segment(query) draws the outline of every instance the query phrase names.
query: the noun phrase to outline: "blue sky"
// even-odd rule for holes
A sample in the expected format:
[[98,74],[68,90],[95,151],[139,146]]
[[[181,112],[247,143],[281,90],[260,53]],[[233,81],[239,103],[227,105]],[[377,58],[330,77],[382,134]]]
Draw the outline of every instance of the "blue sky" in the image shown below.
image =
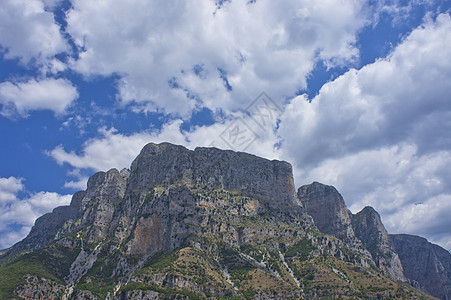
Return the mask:
[[85,188],[88,177],[96,171],[128,167],[145,143],[167,141],[191,147],[208,146],[245,151],[271,159],[283,159],[293,164],[296,186],[316,181],[334,185],[342,193],[348,206],[354,213],[369,204],[379,211],[389,232],[418,234],[451,250],[451,134],[451,1],[397,0],[349,1],[345,0],[251,1],[171,1],[5,0],[0,9],[0,165],[0,248],[8,247],[26,235],[37,217],[59,205],[67,205],[73,192]]

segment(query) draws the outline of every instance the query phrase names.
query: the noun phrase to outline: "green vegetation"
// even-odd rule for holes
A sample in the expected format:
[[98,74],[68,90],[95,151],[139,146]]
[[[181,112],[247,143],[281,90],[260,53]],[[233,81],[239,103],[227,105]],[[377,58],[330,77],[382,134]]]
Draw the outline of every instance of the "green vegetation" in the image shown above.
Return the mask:
[[303,261],[307,260],[310,254],[315,248],[312,244],[310,240],[304,239],[305,240],[301,240],[297,243],[291,247],[287,249],[285,253],[285,257],[290,258],[294,257],[296,256],[299,260]]
[[138,273],[139,274],[143,273],[147,273],[148,270],[156,271],[164,269],[169,267],[173,265],[174,262],[178,259],[179,255],[178,251],[174,249],[174,251],[167,253],[169,252],[161,252],[154,255],[148,260],[144,266]]
[[72,263],[77,257],[81,250],[80,248],[74,248],[66,247],[56,244],[52,244],[47,248],[35,251],[29,254],[31,258],[37,261],[41,262],[45,265],[47,269],[51,270],[53,274],[59,278],[63,278],[69,275],[70,268]]
[[185,296],[189,298],[194,300],[199,299],[205,299],[206,295],[202,293],[195,292],[183,289],[184,290],[175,290],[164,288],[152,283],[131,282],[126,285],[122,286],[119,291],[132,291],[136,290],[153,291],[159,293],[162,299],[172,299],[176,296]]
[[36,259],[36,256],[28,254],[25,255],[11,262],[4,265],[0,266],[0,299],[9,299],[13,298],[13,292],[17,287],[26,283],[26,274],[32,274],[38,277],[50,279],[58,283],[63,284],[62,280],[58,278],[47,269],[41,262]]
[[89,291],[93,294],[101,299],[105,299],[108,293],[112,293],[114,289],[114,285],[101,285],[96,282],[84,282],[86,283],[81,283],[76,286],[76,290],[82,290]]
[[57,283],[65,285],[63,278],[69,274],[70,266],[80,252],[80,249],[66,247],[56,244],[52,244],[46,248],[33,251],[33,252],[25,254],[6,264],[0,266],[0,299],[4,299],[11,295],[13,291],[16,287],[25,283],[26,274],[34,275],[40,278],[45,278],[53,280]]

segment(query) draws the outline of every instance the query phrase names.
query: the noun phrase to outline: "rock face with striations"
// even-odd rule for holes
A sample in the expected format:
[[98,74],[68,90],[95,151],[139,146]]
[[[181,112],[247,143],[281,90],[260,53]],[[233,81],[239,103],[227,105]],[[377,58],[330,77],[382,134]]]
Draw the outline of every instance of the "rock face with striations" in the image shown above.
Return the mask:
[[371,207],[367,206],[358,213],[352,216],[352,226],[356,235],[362,242],[366,249],[370,252],[378,267],[387,275],[396,280],[407,281],[406,277],[404,275],[402,264],[394,248],[393,243],[380,219],[380,215]]
[[64,225],[67,220],[77,219],[81,206],[81,201],[85,195],[85,191],[79,191],[73,195],[72,200],[69,206],[61,206],[54,209],[52,213],[48,213],[38,218],[30,232],[26,238],[13,246],[7,253],[12,253],[24,250],[31,250],[43,247],[52,242],[55,238],[59,229]]
[[313,219],[316,226],[321,232],[332,235],[340,239],[350,240],[356,238],[351,223],[351,212],[348,210],[342,197],[334,187],[322,184],[314,181],[312,184],[302,186],[298,190],[298,196],[301,202],[304,206],[307,212]]
[[323,233],[332,235],[346,242],[355,252],[360,244],[368,251],[376,265],[386,275],[398,281],[406,281],[426,292],[443,299],[451,299],[450,289],[451,279],[451,254],[443,248],[429,243],[426,239],[408,235],[389,235],[381,221],[379,214],[371,207],[366,207],[354,215],[347,209],[343,199],[334,187],[315,182],[311,184],[302,186],[298,191],[298,197],[309,215],[311,215],[317,228]]
[[243,193],[264,199],[276,206],[293,204],[297,201],[291,165],[287,162],[275,160],[271,161],[245,153],[221,150],[214,148],[197,148],[191,151],[181,146],[177,146],[167,143],[157,144],[149,144],[144,147],[139,155],[132,164],[129,190],[142,190],[154,186],[168,186],[172,184],[195,185],[202,184],[211,187],[232,190],[237,190]]
[[434,296],[447,300],[451,299],[451,254],[444,249],[436,245],[430,243],[424,238],[416,236],[404,234],[398,234],[394,235],[390,235],[393,241],[395,250],[398,254],[404,268],[404,273],[406,277],[417,282],[420,288]]

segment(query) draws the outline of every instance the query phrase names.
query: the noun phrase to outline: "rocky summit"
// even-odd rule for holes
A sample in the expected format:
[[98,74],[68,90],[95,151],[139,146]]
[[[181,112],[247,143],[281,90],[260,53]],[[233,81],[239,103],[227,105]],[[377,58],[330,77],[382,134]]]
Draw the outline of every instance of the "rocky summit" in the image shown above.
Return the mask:
[[355,215],[348,210],[342,197],[335,188],[315,182],[295,189],[291,165],[287,162],[265,159],[245,153],[208,148],[189,149],[167,143],[151,144],[145,146],[128,169],[96,173],[89,179],[86,190],[75,193],[69,206],[59,207],[37,219],[29,235],[22,241],[0,252],[0,299],[298,299],[334,298],[351,299],[451,299],[451,254],[419,237],[407,235],[389,235],[375,210],[368,206]]

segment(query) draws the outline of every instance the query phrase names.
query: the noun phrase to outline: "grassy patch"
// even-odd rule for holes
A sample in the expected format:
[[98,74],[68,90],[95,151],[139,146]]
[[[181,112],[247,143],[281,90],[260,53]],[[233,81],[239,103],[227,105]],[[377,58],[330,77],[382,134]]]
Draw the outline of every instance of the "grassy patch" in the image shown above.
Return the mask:
[[139,274],[148,273],[148,271],[158,271],[169,267],[173,265],[174,262],[178,259],[179,255],[178,250],[174,250],[176,251],[168,252],[160,252],[154,255],[149,259],[141,270],[136,273]]
[[89,291],[101,299],[105,299],[105,298],[109,292],[113,292],[114,288],[114,285],[100,285],[96,282],[91,282],[87,283],[82,283],[77,285],[76,288],[78,290],[82,290]]
[[285,257],[289,258],[297,256],[299,260],[303,261],[307,260],[310,254],[315,248],[316,247],[312,246],[311,241],[306,239],[305,240],[301,240],[297,243],[291,247],[287,249],[285,253]]
[[164,288],[152,283],[131,282],[126,285],[122,286],[119,291],[122,292],[139,290],[148,291],[154,291],[160,293],[163,299],[172,299],[176,296],[186,296],[190,299],[205,299],[205,295],[203,293],[199,293],[187,290],[175,290]]
[[41,263],[28,255],[24,255],[16,260],[7,264],[0,266],[0,299],[9,299],[13,298],[13,291],[19,286],[26,283],[25,276],[28,274],[36,275],[37,277],[50,279],[58,283],[65,284],[54,275]]

